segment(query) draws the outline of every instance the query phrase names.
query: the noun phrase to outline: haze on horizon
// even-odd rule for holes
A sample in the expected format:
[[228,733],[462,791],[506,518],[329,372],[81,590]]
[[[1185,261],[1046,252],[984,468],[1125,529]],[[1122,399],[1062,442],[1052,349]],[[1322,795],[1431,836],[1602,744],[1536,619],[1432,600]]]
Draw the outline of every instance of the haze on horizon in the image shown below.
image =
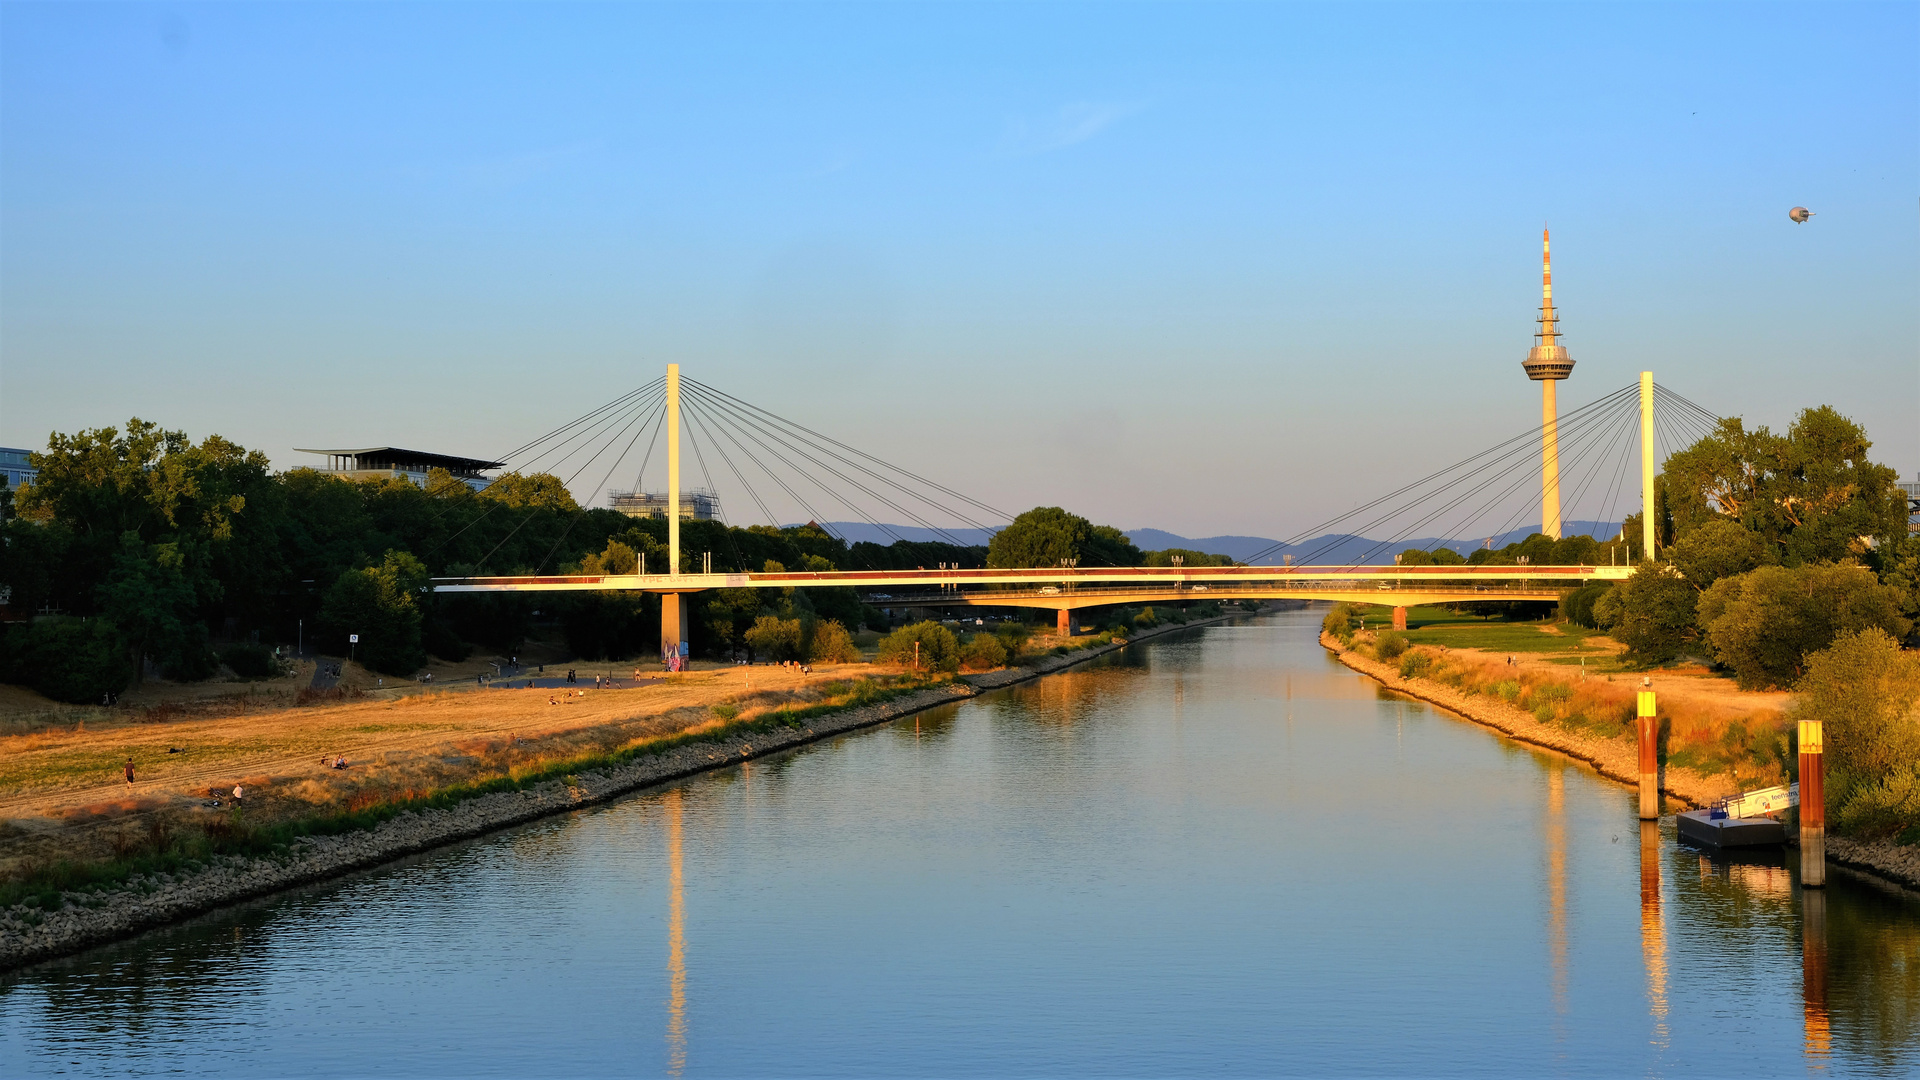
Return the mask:
[[1623,6],[994,6],[50,5],[0,5],[0,444],[42,448],[48,433],[147,419],[266,451],[280,468],[314,463],[292,447],[389,445],[494,456],[680,363],[693,376],[1010,511],[1053,503],[1124,528],[1282,537],[1538,423],[1538,388],[1521,373],[1539,300],[1539,228],[1552,225],[1560,325],[1578,367],[1559,393],[1563,412],[1631,382],[1642,368],[1703,406],[1780,429],[1804,406],[1830,403],[1868,428],[1877,458],[1910,478],[1920,466],[1920,10],[1911,5]]

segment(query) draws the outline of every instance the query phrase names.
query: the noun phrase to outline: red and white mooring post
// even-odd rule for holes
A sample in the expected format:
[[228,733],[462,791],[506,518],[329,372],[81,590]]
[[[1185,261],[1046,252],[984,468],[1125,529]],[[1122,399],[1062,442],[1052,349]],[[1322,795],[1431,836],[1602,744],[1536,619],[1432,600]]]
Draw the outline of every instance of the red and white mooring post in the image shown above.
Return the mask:
[[1639,766],[1639,816],[1641,820],[1658,820],[1660,813],[1660,798],[1658,768],[1658,730],[1655,693],[1649,689],[1638,692],[1637,726]]
[[1819,720],[1807,721],[1798,722],[1798,752],[1799,774],[1798,807],[1802,864],[1801,883],[1804,887],[1823,887],[1825,878],[1824,835],[1823,726]]

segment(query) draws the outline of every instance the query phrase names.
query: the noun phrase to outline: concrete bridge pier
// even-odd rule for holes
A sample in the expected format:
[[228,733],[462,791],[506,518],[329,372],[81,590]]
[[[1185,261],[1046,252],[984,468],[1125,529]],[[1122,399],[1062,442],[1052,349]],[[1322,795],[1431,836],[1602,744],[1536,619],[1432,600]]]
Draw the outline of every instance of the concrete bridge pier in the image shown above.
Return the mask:
[[1061,607],[1057,612],[1057,625],[1056,632],[1059,637],[1072,637],[1073,629],[1073,614],[1071,609]]
[[1407,619],[1408,615],[1408,609],[1405,606],[1393,608],[1392,623],[1394,630],[1405,631],[1408,627]]
[[661,655],[663,659],[670,654],[681,652],[683,644],[689,642],[691,594],[669,592],[661,594]]

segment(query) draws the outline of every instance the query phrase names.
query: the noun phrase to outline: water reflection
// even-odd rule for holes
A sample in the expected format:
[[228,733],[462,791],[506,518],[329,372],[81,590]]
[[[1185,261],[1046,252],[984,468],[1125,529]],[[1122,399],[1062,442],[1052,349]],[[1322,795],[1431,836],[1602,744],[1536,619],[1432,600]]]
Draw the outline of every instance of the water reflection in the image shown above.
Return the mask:
[[668,933],[667,966],[669,990],[667,1005],[666,1043],[667,1047],[667,1076],[680,1077],[686,1061],[686,1003],[685,914],[682,824],[682,789],[676,788],[667,792],[662,800],[668,860]]
[[1548,940],[1556,1039],[1564,1039],[1564,1020],[1567,1012],[1568,968],[1567,887],[1565,795],[1565,767],[1560,761],[1548,762],[1545,828],[1547,862]]
[[1801,894],[1803,933],[1802,1002],[1805,1054],[1816,1063],[1823,1063],[1831,1051],[1831,1023],[1828,1011],[1827,972],[1826,894],[1824,889],[1805,889]]
[[1663,1050],[1669,1042],[1667,982],[1667,952],[1661,902],[1661,841],[1660,824],[1656,821],[1641,821],[1639,825],[1640,907],[1641,947],[1646,980],[1646,994],[1653,1031],[1652,1044]]

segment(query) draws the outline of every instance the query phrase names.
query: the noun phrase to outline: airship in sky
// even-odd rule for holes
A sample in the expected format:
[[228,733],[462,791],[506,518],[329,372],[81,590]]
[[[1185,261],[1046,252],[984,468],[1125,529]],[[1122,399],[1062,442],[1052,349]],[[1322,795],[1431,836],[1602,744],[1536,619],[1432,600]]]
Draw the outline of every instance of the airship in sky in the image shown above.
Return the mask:
[[1796,223],[1806,223],[1814,213],[1804,207],[1796,206],[1789,211],[1789,216],[1792,221]]

